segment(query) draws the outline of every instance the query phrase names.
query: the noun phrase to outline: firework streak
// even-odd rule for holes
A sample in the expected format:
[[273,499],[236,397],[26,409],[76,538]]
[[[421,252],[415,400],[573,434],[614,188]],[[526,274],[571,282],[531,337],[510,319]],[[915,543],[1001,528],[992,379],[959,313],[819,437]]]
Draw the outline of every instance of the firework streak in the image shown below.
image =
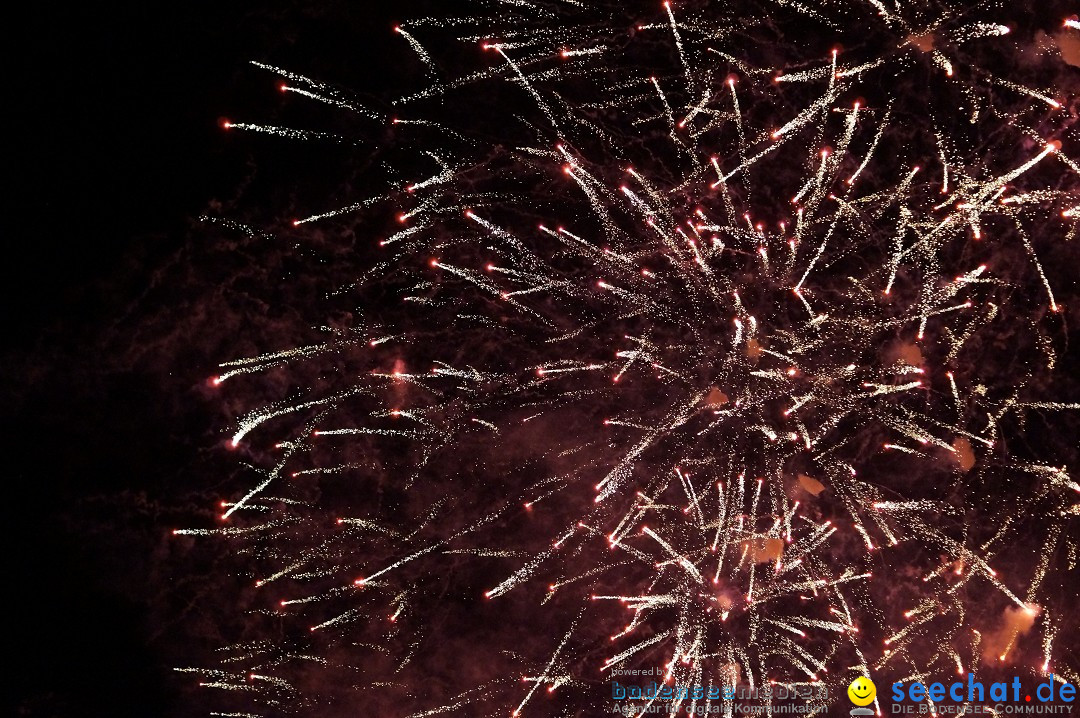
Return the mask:
[[[981,10],[905,11],[906,2],[781,2],[644,6],[633,19],[621,4],[484,3],[473,16],[412,21],[393,28],[426,69],[431,84],[397,100],[393,118],[331,86],[269,66],[290,92],[392,130],[405,155],[383,193],[340,208],[322,207],[294,221],[297,234],[392,215],[397,229],[366,239],[380,254],[332,297],[360,308],[352,326],[326,330],[326,341],[227,362],[213,382],[219,392],[242,394],[270,374],[295,388],[242,417],[229,442],[262,466],[259,481],[227,500],[221,526],[174,533],[219,537],[254,572],[248,628],[214,669],[192,669],[235,715],[577,715],[611,708],[607,686],[620,670],[654,669],[676,685],[819,687],[836,697],[855,675],[889,673],[904,679],[1005,661],[1077,682],[1076,663],[1055,662],[1055,636],[1076,626],[1063,580],[1077,561],[1077,484],[1066,468],[1008,449],[1029,416],[1051,423],[1078,406],[1046,390],[1051,386],[1066,314],[1044,255],[1076,236],[1079,179],[1066,88],[1043,87],[978,66],[979,54],[1003,46],[1010,28]],[[437,40],[477,59],[477,67],[446,78],[428,44]],[[228,130],[264,132],[306,142],[341,141],[322,132],[229,121]],[[801,28],[811,37],[847,39],[854,49],[790,46],[769,37]],[[731,714],[732,703],[687,699],[664,706]],[[1000,616],[1030,615],[1027,626],[999,636]],[[830,701],[816,698],[810,711],[825,715]]]

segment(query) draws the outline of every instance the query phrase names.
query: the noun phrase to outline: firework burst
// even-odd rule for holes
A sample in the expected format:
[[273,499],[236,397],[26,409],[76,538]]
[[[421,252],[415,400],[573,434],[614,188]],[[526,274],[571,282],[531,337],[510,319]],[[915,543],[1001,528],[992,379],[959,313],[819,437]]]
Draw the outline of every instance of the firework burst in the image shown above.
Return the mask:
[[[1076,410],[1076,403],[1048,399],[1064,312],[1042,253],[1075,236],[1078,169],[1065,147],[1073,138],[1063,90],[1051,91],[981,69],[965,48],[1004,38],[1009,26],[946,8],[909,17],[900,7],[872,2],[684,8],[666,4],[627,21],[625,8],[532,4],[466,18],[414,21],[395,28],[432,77],[430,87],[400,99],[393,121],[338,89],[274,68],[291,92],[391,124],[399,142],[423,157],[398,164],[385,194],[293,220],[294,227],[392,215],[396,228],[371,240],[383,255],[327,300],[365,307],[357,324],[328,329],[328,341],[225,363],[213,386],[239,392],[269,372],[296,388],[243,416],[229,443],[264,466],[259,482],[223,505],[225,526],[175,532],[220,535],[252,561],[255,607],[246,639],[229,648],[222,668],[194,670],[259,716],[373,709],[399,715],[561,713],[609,709],[608,684],[622,670],[656,669],[667,684],[813,690],[812,709],[821,713],[856,674],[916,675],[965,669],[1017,651],[1075,682],[1075,667],[1054,662],[1054,641],[1065,620],[1060,573],[1076,563],[1077,484],[1065,469],[1009,449],[1025,417]],[[491,63],[453,78],[441,77],[424,35],[478,45]],[[818,23],[854,50],[793,51],[771,36],[800,22]],[[479,98],[515,96],[494,139],[485,118],[460,125]],[[970,602],[983,594],[994,608],[1031,619],[998,635]],[[324,142],[328,134],[229,121],[227,127]],[[692,696],[662,704],[666,709],[732,711],[732,702]],[[1003,334],[1026,367],[1022,375],[986,351]],[[1026,575],[1002,577],[994,567],[1007,552],[1034,567]],[[904,72],[941,85],[916,105]],[[864,19],[879,52],[848,39]],[[479,645],[483,664],[455,667],[455,657]],[[941,112],[952,97],[963,101],[962,112]],[[1037,620],[1042,643],[1023,636]]]

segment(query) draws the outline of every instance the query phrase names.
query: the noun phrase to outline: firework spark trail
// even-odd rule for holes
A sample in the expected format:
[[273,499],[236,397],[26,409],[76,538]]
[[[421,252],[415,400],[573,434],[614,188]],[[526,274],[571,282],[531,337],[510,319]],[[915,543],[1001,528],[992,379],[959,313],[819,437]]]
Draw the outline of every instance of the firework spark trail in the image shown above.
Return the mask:
[[[1076,539],[1060,523],[1076,505],[1076,485],[1064,471],[1024,462],[1003,468],[1043,480],[1026,505],[1052,519],[1026,588],[998,576],[989,562],[1024,521],[1006,508],[982,518],[999,532],[976,550],[954,495],[889,474],[868,483],[879,451],[914,475],[948,474],[963,487],[995,472],[998,425],[1010,412],[1076,410],[1075,403],[992,398],[959,357],[997,315],[1006,279],[960,250],[974,241],[1023,250],[1053,313],[1059,311],[1033,229],[1048,213],[1069,220],[1071,193],[1049,190],[1032,179],[1061,144],[1043,141],[1042,152],[1011,153],[1006,172],[977,165],[986,148],[961,146],[943,135],[941,117],[922,126],[943,166],[941,182],[879,149],[905,129],[896,96],[882,108],[842,99],[861,82],[907,67],[892,54],[851,65],[841,52],[788,68],[736,63],[748,77],[723,92],[708,89],[738,45],[722,45],[731,19],[663,6],[643,43],[672,51],[662,71],[573,94],[584,67],[617,68],[620,59],[601,24],[619,16],[618,8],[575,26],[576,13],[523,2],[499,15],[407,24],[395,29],[433,75],[438,65],[421,42],[424,31],[444,32],[493,52],[501,61],[401,99],[410,109],[507,82],[531,102],[527,125],[535,140],[488,147],[465,128],[439,129],[446,145],[419,147],[440,169],[384,195],[296,220],[295,227],[395,205],[403,228],[377,243],[390,257],[350,290],[380,295],[393,273],[412,278],[404,317],[371,317],[372,332],[225,363],[213,385],[240,383],[268,370],[294,369],[310,383],[291,399],[251,410],[230,442],[259,444],[269,430],[293,422],[273,470],[224,512],[238,526],[177,530],[178,536],[219,536],[240,543],[267,565],[256,585],[275,591],[281,613],[337,648],[361,635],[376,645],[437,608],[446,560],[498,560],[507,570],[483,589],[484,599],[513,606],[538,592],[552,628],[516,656],[528,686],[442,696],[442,707],[414,712],[427,697],[405,691],[414,716],[459,709],[528,712],[541,685],[594,707],[603,690],[584,691],[619,666],[660,666],[680,685],[724,674],[724,685],[842,683],[872,667],[908,664],[920,676],[937,660],[962,668],[957,652],[921,661],[916,647],[951,637],[970,619],[957,595],[969,583],[1023,609],[1038,603],[1047,626],[1061,615],[1044,591],[1059,554],[1076,555]],[[284,476],[316,482],[374,470],[384,441],[415,447],[382,471],[406,490],[404,514],[361,503],[326,529],[318,501],[271,501],[264,492]],[[481,467],[514,444],[526,423],[560,435],[523,464],[567,466],[490,499],[479,486],[449,491],[443,480],[461,453]],[[900,619],[892,604],[875,605],[874,564],[902,567],[922,548],[966,568],[951,585],[944,568],[925,572],[914,607]],[[268,714],[307,712],[289,681],[261,663],[254,684],[216,676],[212,685],[255,696]],[[932,34],[975,46],[1005,34],[1002,25],[945,14]],[[261,64],[297,85],[286,91],[375,118],[332,87]],[[365,354],[370,370],[331,381],[302,370],[350,348]],[[902,10],[871,4],[908,58],[914,33]],[[1023,101],[1058,110],[1054,94],[973,69]],[[664,151],[633,156],[626,130],[651,124]],[[321,133],[230,121],[227,126],[302,140],[334,139]],[[520,528],[517,509],[551,516],[550,533]],[[503,360],[463,359],[455,345],[478,350],[498,344]],[[283,653],[325,649],[302,635],[284,640]],[[967,93],[950,60],[936,52],[929,61]],[[499,176],[492,157],[516,170],[515,190],[498,186]],[[1015,229],[984,237],[981,228],[1003,212]],[[767,180],[792,202],[758,206]],[[434,659],[425,651],[401,653],[396,670]],[[818,21],[828,13],[785,1],[791,13]],[[393,124],[398,131],[422,133],[431,122],[405,119]],[[929,607],[948,606],[955,623],[942,628]],[[389,357],[407,367],[429,361],[430,373],[386,368]],[[1050,665],[1054,633],[1048,633],[1039,660]],[[885,653],[865,642],[865,633],[885,637]],[[618,109],[620,120],[599,120],[595,109]],[[751,218],[780,217],[778,232]],[[271,664],[284,675],[293,658]]]

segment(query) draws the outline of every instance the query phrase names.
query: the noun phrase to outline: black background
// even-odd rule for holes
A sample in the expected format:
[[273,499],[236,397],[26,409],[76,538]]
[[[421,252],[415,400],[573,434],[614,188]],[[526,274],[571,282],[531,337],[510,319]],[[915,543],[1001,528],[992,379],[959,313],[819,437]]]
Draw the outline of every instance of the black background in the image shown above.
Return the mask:
[[[169,335],[167,307],[193,302],[215,284],[212,276],[190,281],[207,238],[193,220],[207,208],[228,201],[251,173],[250,146],[232,141],[219,119],[274,108],[273,77],[254,75],[247,64],[253,58],[316,71],[326,65],[353,68],[342,80],[368,91],[394,74],[378,45],[389,37],[392,21],[385,8],[324,3],[316,10],[297,3],[192,3],[31,5],[26,16],[8,26],[11,56],[6,77],[8,192],[2,258],[4,314],[0,391],[8,561],[4,571],[9,609],[7,714],[26,716],[139,716],[184,714],[178,678],[170,668],[184,657],[169,653],[185,643],[183,616],[170,613],[187,599],[181,568],[162,560],[168,527],[190,520],[222,465],[220,410],[205,393],[205,381],[223,355],[211,312],[193,315],[182,343]],[[321,57],[311,51],[313,38],[352,57]]]

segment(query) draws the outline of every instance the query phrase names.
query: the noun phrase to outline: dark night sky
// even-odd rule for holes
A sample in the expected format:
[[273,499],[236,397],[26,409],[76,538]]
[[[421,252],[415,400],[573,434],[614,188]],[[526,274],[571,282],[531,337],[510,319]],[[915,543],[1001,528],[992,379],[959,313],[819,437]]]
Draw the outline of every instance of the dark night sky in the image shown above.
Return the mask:
[[9,464],[8,540],[13,549],[11,665],[8,715],[153,715],[170,696],[149,613],[149,563],[157,537],[156,505],[177,481],[190,457],[184,429],[206,430],[205,410],[168,397],[184,395],[185,373],[199,366],[128,365],[123,355],[125,323],[147,285],[148,272],[182,247],[187,221],[216,192],[227,191],[239,176],[214,126],[213,106],[222,104],[239,49],[229,43],[240,16],[218,17],[210,4],[170,11],[142,4],[120,9],[39,4],[17,34],[23,37],[12,114],[23,130],[8,136],[18,160],[8,213],[19,221],[8,225],[5,263],[4,431],[14,460]]
[[[221,117],[272,121],[278,109],[274,78],[251,71],[246,61],[260,59],[345,85],[377,100],[390,82],[413,80],[418,68],[390,64],[391,11],[328,1],[317,12],[297,2],[278,0],[255,9],[230,3],[133,4],[105,9],[95,6],[30,5],[30,17],[14,26],[17,62],[7,71],[7,154],[15,158],[7,198],[3,272],[5,329],[0,348],[0,402],[5,442],[6,524],[14,565],[6,568],[11,628],[8,714],[39,717],[184,715],[181,685],[170,668],[201,654],[201,639],[213,632],[187,612],[205,587],[170,555],[166,529],[206,518],[206,499],[236,471],[235,460],[220,447],[231,416],[204,386],[218,362],[247,352],[236,343],[256,308],[248,298],[271,286],[267,276],[234,278],[238,260],[193,221],[208,208],[229,207],[242,192],[246,205],[289,206],[298,198],[275,194],[295,169],[310,178],[314,164],[326,163],[325,185],[306,188],[314,197],[332,196],[351,157],[292,150],[249,137],[242,141],[218,128]],[[422,15],[437,2],[410,4]],[[187,631],[200,633],[187,647]]]
[[[254,83],[245,62],[259,58],[286,63],[315,36],[354,53],[356,76],[343,79],[362,86],[364,71],[378,61],[376,46],[344,40],[390,34],[385,10],[350,9],[326,2],[318,13],[294,3],[231,4],[195,2],[170,5],[135,3],[114,6],[33,4],[16,30],[13,71],[8,74],[9,168],[3,271],[5,315],[0,396],[7,448],[5,522],[14,565],[8,565],[10,608],[8,714],[24,716],[141,716],[183,713],[165,646],[183,643],[183,625],[157,612],[181,579],[159,566],[165,526],[191,518],[193,504],[186,502],[224,469],[215,451],[223,420],[201,389],[223,354],[222,329],[209,314],[192,316],[183,345],[171,343],[168,308],[213,291],[214,275],[198,273],[213,261],[192,222],[211,202],[229,198],[246,177],[249,146],[234,143],[218,126],[218,117],[275,102],[268,78]],[[312,71],[323,61],[302,49]]]

